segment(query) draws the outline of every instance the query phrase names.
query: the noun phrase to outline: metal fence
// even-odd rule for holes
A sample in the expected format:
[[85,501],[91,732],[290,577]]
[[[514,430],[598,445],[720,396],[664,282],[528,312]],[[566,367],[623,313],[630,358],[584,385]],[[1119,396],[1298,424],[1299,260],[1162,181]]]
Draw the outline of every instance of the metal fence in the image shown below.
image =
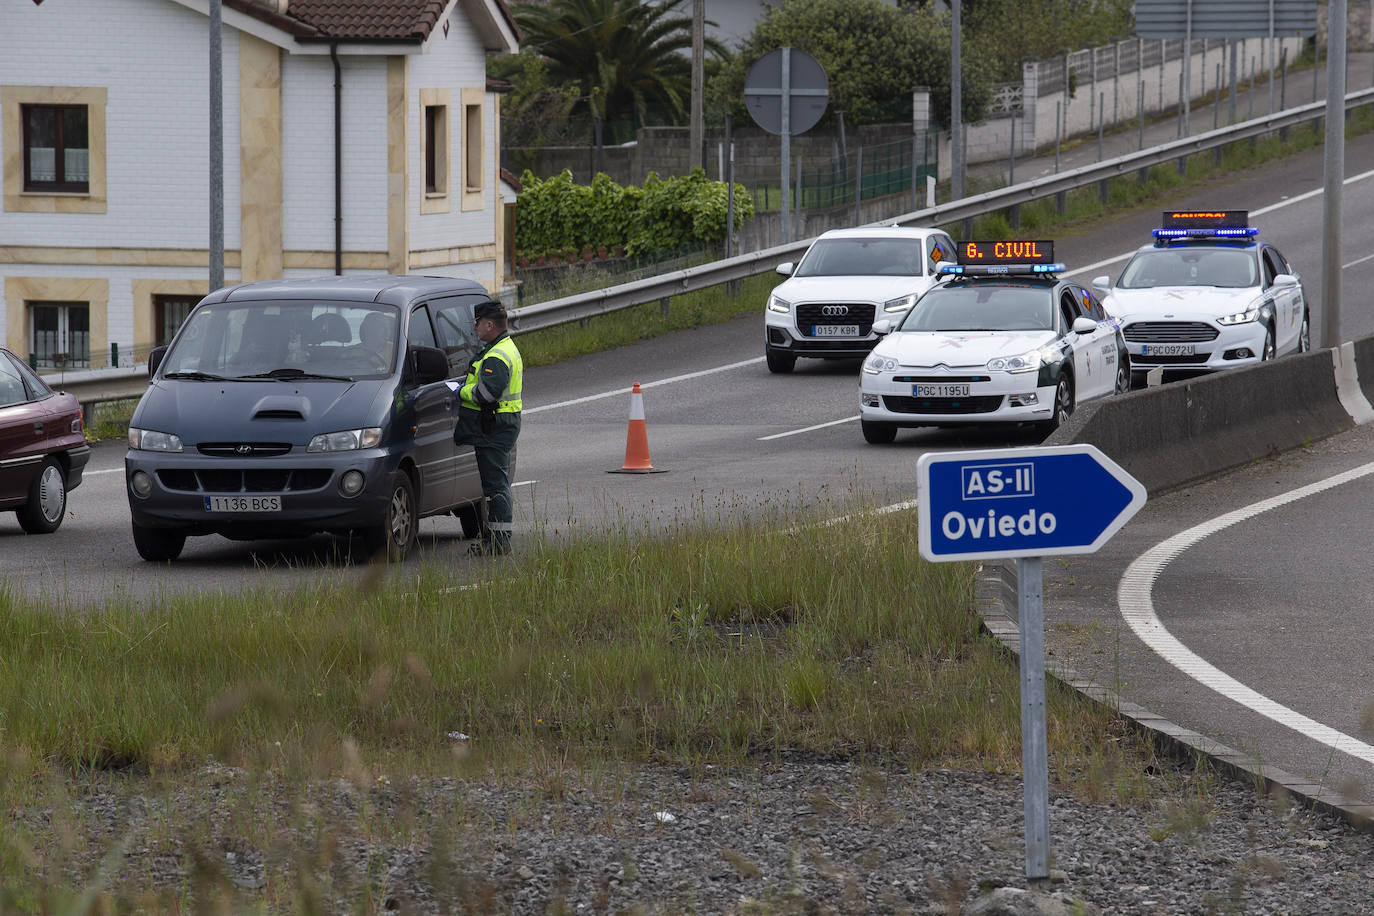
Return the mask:
[[[858,201],[924,189],[927,179],[938,175],[938,136],[933,132],[926,132],[911,138],[858,147],[818,162],[809,162],[801,156],[796,157],[789,205],[795,210],[814,210],[854,204]],[[756,212],[776,210],[782,205],[778,167],[736,170],[735,182],[746,186],[753,199]]]

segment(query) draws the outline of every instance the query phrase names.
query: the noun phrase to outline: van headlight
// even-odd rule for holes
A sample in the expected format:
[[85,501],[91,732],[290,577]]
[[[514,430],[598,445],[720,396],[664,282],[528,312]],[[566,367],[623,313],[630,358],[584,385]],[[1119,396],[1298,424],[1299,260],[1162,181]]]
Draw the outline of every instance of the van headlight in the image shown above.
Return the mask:
[[329,452],[353,450],[376,447],[380,443],[382,429],[378,427],[322,433],[314,436],[308,445],[307,452]]
[[1235,325],[1257,321],[1261,307],[1257,304],[1253,304],[1244,311],[1238,312],[1220,317],[1216,320],[1223,325]]
[[130,427],[128,431],[128,445],[130,449],[179,453],[183,451],[183,444],[179,437],[173,434],[163,432]]
[[914,305],[918,297],[917,293],[912,293],[907,295],[886,301],[883,305],[884,312],[897,312],[910,310]]
[[864,364],[863,370],[866,374],[875,375],[884,372],[894,372],[897,366],[897,360],[879,355],[873,355]]
[[767,304],[768,310],[780,313],[789,313],[791,310],[791,302],[780,298],[775,294],[770,294]]

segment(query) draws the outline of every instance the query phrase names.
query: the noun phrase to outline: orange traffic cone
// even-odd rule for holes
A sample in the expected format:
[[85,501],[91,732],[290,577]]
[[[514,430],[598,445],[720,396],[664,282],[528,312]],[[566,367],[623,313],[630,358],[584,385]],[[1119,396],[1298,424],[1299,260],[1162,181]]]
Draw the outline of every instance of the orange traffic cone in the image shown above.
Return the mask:
[[621,468],[609,471],[609,473],[623,473],[642,474],[667,472],[653,468],[650,458],[642,394],[640,384],[636,382],[632,387],[624,464]]

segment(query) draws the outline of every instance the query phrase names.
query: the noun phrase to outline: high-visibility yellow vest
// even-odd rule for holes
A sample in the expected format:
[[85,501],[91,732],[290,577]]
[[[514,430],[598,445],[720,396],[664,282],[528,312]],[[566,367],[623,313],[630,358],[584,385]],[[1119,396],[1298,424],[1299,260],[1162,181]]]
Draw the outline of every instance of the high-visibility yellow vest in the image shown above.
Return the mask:
[[503,336],[490,346],[470,368],[464,384],[459,392],[460,406],[476,410],[480,409],[480,405],[475,398],[473,392],[478,383],[482,364],[489,359],[498,359],[506,365],[509,371],[509,380],[505,390],[498,395],[497,413],[519,413],[522,409],[523,360],[513,340],[508,336]]

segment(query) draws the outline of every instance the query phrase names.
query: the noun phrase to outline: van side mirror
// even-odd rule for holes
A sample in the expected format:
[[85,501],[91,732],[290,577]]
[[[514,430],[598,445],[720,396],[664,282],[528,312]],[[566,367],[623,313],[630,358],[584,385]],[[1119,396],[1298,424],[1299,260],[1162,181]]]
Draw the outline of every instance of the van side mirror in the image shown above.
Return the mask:
[[414,345],[409,348],[410,359],[414,372],[414,377],[418,385],[426,385],[445,380],[448,376],[449,369],[447,357],[441,349],[419,345]]
[[167,346],[164,345],[153,348],[150,352],[148,362],[148,374],[150,378],[155,375],[167,351]]

